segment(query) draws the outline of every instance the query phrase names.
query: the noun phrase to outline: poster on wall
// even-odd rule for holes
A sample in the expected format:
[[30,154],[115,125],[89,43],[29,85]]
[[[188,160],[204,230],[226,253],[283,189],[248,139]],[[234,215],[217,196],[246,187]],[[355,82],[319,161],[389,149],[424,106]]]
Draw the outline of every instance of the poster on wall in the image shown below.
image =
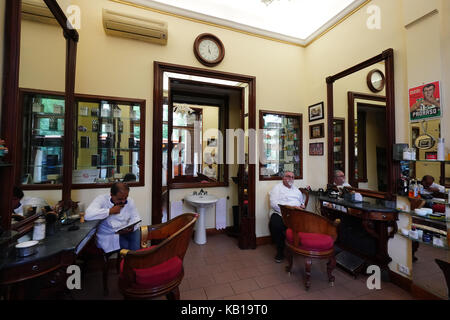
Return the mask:
[[409,99],[410,121],[413,122],[437,118],[442,116],[442,111],[440,103],[440,84],[438,80],[434,82],[430,83],[410,89],[409,92]]

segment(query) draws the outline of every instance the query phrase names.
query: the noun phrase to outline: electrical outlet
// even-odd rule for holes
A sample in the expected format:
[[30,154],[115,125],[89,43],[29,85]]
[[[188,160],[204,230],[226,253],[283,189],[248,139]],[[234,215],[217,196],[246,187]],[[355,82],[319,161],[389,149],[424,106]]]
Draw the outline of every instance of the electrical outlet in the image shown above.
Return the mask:
[[404,265],[400,264],[398,264],[398,268],[399,272],[400,272],[409,276],[410,275],[410,271],[408,267]]

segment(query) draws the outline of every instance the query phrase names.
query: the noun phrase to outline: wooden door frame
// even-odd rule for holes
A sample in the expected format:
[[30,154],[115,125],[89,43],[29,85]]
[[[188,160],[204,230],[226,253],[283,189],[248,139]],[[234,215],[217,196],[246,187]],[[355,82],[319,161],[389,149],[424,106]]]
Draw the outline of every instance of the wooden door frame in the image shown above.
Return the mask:
[[[153,144],[152,148],[153,152],[152,175],[152,224],[157,224],[162,222],[162,205],[161,201],[162,189],[162,146],[163,92],[163,86],[164,72],[168,72],[192,75],[238,82],[248,84],[249,96],[249,107],[248,111],[249,115],[249,119],[248,128],[256,130],[256,77],[213,70],[173,64],[155,61],[154,66],[153,111]],[[256,164],[249,164],[249,168],[248,177],[249,181],[248,190],[249,199],[248,208],[248,215],[240,220],[240,229],[246,232],[240,232],[239,238],[240,248],[245,249],[256,248],[255,210]],[[250,148],[257,148],[253,145],[249,145]],[[249,150],[250,154],[255,150]]]

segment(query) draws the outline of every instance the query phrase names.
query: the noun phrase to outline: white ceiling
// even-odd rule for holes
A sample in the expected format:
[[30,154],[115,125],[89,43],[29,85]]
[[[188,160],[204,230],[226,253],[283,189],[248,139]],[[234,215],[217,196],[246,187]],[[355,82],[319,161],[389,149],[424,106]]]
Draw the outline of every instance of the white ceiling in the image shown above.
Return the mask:
[[274,0],[267,5],[260,0],[129,0],[128,2],[175,14],[232,28],[302,45],[306,45],[323,32],[367,1],[368,0]]

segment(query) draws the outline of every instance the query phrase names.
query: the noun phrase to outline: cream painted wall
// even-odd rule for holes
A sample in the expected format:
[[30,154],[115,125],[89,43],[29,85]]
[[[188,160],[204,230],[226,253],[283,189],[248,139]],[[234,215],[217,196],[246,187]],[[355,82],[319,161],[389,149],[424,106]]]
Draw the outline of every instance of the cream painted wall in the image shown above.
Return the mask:
[[[351,16],[345,21],[333,29],[325,36],[317,40],[305,49],[306,69],[306,74],[308,81],[308,90],[307,103],[312,104],[323,100],[326,104],[326,78],[376,55],[389,48],[394,48],[395,96],[396,110],[395,114],[396,120],[396,142],[403,142],[408,141],[408,110],[403,107],[407,105],[407,80],[405,32],[402,23],[402,19],[398,18],[399,13],[403,11],[403,1],[379,0],[373,0],[368,4],[379,6],[381,14],[381,29],[369,29],[366,23],[369,17],[367,10],[367,5]],[[409,241],[396,237],[389,241],[389,253],[393,260],[389,266],[393,271],[397,272],[397,262],[411,267],[412,263],[408,253]],[[327,180],[326,176],[327,168],[327,157],[325,156],[313,162],[309,162],[307,181],[314,189],[325,186]],[[345,115],[346,103],[342,105],[335,105],[335,115]]]
[[[295,112],[304,107],[305,80],[302,71],[304,67],[303,48],[262,39],[223,29],[184,20],[104,0],[79,0],[73,2],[81,7],[81,25],[77,56],[76,93],[146,99],[146,166],[145,187],[133,188],[130,194],[135,200],[145,224],[151,222],[152,131],[153,85],[153,61],[158,61],[204,68],[195,58],[192,48],[193,42],[198,34],[208,32],[217,35],[225,45],[226,53],[224,61],[214,69],[229,72],[256,76],[256,100],[257,108],[280,110]],[[102,8],[106,8],[156,19],[167,21],[169,28],[168,44],[164,46],[128,39],[112,37],[105,34],[102,24]],[[62,69],[58,75],[41,77],[43,70],[55,69],[51,65],[60,64],[58,55],[51,56],[57,61],[45,59],[36,59],[28,49],[27,60],[23,62],[28,71],[21,78],[21,86],[39,89],[62,90],[65,82],[53,80],[65,76]],[[72,195],[73,199],[88,203],[94,199],[96,195],[108,192],[107,188],[92,190],[73,190]],[[53,36],[50,30],[45,34],[41,31],[48,27],[30,23],[26,25],[25,34],[39,35],[46,42],[61,36],[60,32]],[[268,235],[266,212],[263,220],[259,219],[261,208],[257,205],[256,215],[257,221],[256,236]],[[46,198],[59,198],[53,194],[60,191],[37,192]],[[22,45],[31,48],[39,48],[30,40]],[[256,190],[265,189],[265,183],[257,182]]]

